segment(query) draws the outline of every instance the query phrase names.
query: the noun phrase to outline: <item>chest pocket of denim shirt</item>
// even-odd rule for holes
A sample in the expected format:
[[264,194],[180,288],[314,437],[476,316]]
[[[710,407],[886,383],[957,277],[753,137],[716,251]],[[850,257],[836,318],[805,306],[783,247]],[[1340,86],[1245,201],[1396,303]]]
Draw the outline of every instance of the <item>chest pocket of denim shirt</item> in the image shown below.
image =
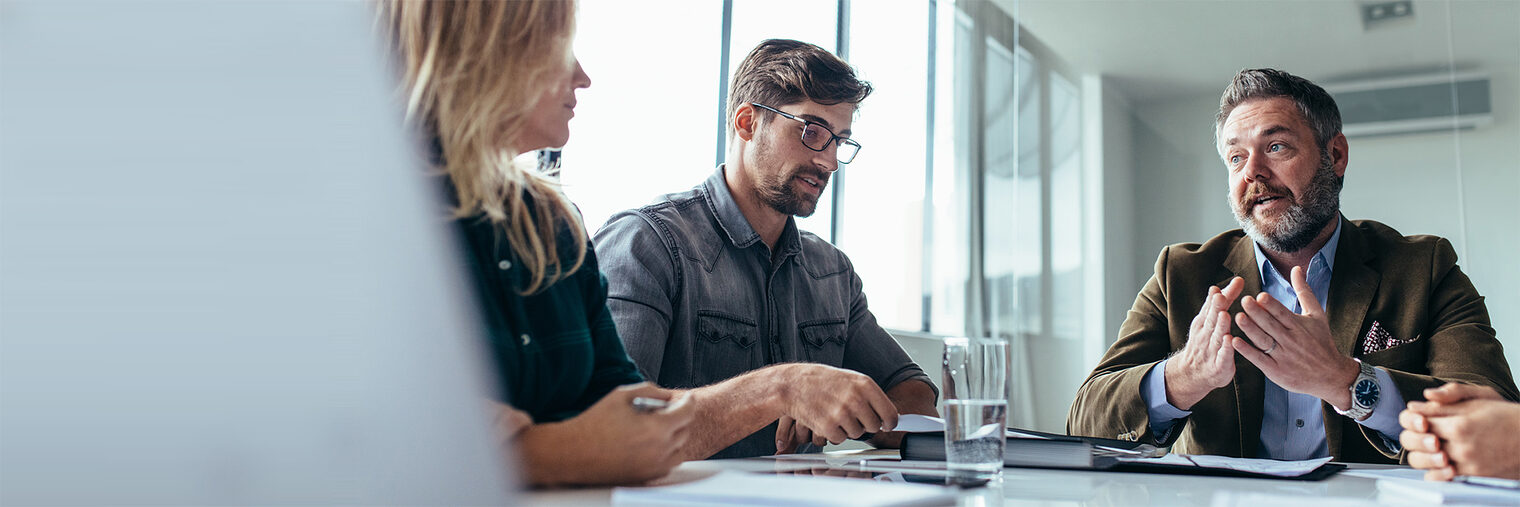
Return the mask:
[[808,361],[834,366],[841,366],[844,353],[846,326],[844,319],[824,319],[799,323],[798,332],[804,347],[804,354]]
[[745,318],[714,311],[699,311],[696,330],[697,338],[693,346],[695,385],[699,386],[713,384],[762,366],[761,348],[756,344],[759,338],[757,324]]

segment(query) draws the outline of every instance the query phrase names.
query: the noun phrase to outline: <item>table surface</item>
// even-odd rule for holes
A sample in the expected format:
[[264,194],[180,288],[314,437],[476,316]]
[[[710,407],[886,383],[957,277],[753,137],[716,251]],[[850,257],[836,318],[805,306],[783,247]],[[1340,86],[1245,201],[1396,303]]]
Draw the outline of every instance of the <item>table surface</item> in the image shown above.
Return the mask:
[[[1350,469],[1325,480],[1313,482],[1202,476],[1013,468],[1004,468],[1001,484],[961,490],[956,504],[961,506],[1012,505],[1111,506],[1142,505],[1186,506],[1281,505],[1375,505],[1398,499],[1379,498],[1376,479],[1346,472],[1402,467],[1352,464]],[[679,483],[702,478],[726,470],[732,471],[813,474],[823,473],[820,468],[831,460],[837,463],[848,455],[831,453],[825,457],[804,461],[763,458],[693,461],[684,463],[657,484]],[[610,505],[612,488],[534,490],[528,494],[529,505]],[[897,451],[871,451],[894,456]],[[845,473],[836,469],[833,474]]]

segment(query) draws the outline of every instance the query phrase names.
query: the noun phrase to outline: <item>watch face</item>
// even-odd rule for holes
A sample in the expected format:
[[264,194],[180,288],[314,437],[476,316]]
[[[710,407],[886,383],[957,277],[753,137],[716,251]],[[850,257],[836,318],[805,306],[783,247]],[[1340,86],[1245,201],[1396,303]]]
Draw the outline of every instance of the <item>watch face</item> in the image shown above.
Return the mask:
[[1379,399],[1380,389],[1376,382],[1370,379],[1363,379],[1358,381],[1354,392],[1355,396],[1355,402],[1359,405],[1366,407],[1373,407]]

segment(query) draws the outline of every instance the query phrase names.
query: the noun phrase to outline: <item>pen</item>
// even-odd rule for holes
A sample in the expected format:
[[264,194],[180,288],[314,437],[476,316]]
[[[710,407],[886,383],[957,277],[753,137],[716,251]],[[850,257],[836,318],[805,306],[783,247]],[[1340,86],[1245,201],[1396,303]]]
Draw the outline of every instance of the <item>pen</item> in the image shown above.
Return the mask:
[[1520,481],[1497,478],[1478,476],[1459,476],[1454,478],[1454,481],[1473,485],[1499,488],[1520,490]]
[[660,410],[665,408],[669,405],[666,400],[644,397],[636,397],[631,400],[631,405],[636,412],[643,413],[648,413]]

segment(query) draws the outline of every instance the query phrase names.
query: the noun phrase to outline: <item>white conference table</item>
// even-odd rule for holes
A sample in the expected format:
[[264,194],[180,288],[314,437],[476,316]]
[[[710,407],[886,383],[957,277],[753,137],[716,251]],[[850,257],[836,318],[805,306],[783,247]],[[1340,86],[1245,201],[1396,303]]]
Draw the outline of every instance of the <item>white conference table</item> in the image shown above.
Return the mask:
[[[1347,475],[1347,471],[1404,467],[1353,464],[1350,469],[1325,480],[1315,482],[1179,475],[1012,468],[1004,468],[1002,484],[961,490],[956,506],[1010,505],[1015,506],[1143,506],[1377,505],[1380,500],[1375,478]],[[808,473],[824,464],[817,461],[786,461],[767,458],[688,461],[655,484],[687,482],[727,470],[753,472]],[[528,494],[529,505],[610,505],[612,488],[534,490]],[[897,451],[872,451],[894,455]]]

